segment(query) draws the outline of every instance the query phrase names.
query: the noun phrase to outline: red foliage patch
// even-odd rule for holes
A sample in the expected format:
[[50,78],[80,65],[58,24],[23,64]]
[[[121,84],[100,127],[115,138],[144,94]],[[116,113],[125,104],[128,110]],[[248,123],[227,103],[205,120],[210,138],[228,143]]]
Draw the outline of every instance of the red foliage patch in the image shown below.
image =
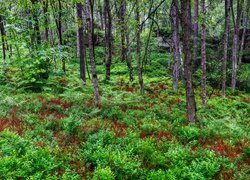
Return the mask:
[[162,83],[158,85],[160,90],[166,90],[165,83]]
[[126,86],[125,90],[128,92],[133,92],[131,93],[135,92],[135,89],[132,87]]
[[159,132],[161,133],[158,133],[157,138],[160,142],[164,137],[167,141],[170,141],[172,138],[172,134],[164,132]]
[[113,120],[111,121],[110,130],[113,130],[118,137],[124,137],[126,132],[127,127],[126,125],[121,123],[116,120]]
[[42,116],[45,117],[47,117],[51,115],[53,115],[55,119],[59,120],[64,118],[64,115],[61,113],[57,111],[53,110],[45,110],[42,112]]
[[147,137],[147,134],[143,132],[141,132],[139,136],[140,136],[141,139],[143,139]]
[[83,167],[82,169],[83,166],[79,160],[75,161],[71,161],[70,163],[74,168],[79,175],[82,175],[83,173]]
[[9,128],[13,130],[14,131],[18,131],[16,132],[20,135],[22,135],[23,131],[22,124],[22,122],[20,118],[16,116],[17,109],[15,106],[12,111],[9,116],[9,117],[6,116],[5,118],[1,119],[0,120],[0,131],[2,131],[7,128]]
[[240,154],[241,154],[244,148],[244,145],[239,145],[235,147],[230,147],[223,142],[223,140],[218,140],[214,142],[206,140],[202,138],[199,138],[199,140],[201,144],[202,147],[213,150],[217,155],[220,155],[225,156],[231,159],[237,158],[236,157]]
[[67,109],[71,107],[71,104],[69,102],[60,100],[61,99],[53,99],[51,100],[50,100],[49,104],[53,105],[57,105],[61,106],[65,109]]

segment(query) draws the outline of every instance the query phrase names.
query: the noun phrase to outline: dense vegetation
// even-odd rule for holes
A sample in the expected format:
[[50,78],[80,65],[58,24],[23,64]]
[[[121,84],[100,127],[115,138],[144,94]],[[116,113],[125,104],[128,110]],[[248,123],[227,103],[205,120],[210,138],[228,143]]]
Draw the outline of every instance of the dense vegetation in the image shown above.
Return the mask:
[[[105,0],[68,1],[60,0],[9,0],[0,2],[0,22],[2,50],[0,69],[0,179],[157,179],[239,179],[246,180],[250,178],[250,69],[248,55],[249,36],[248,32],[249,0],[234,1],[228,0],[223,1],[157,0],[146,1],[140,0],[123,1]],[[197,2],[201,7],[199,11]]]

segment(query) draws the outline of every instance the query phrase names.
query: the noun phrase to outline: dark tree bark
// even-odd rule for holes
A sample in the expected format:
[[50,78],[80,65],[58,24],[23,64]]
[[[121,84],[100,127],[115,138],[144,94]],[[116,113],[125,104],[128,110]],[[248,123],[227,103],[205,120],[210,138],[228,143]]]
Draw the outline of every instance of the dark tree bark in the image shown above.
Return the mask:
[[178,7],[177,8],[178,2],[177,0],[173,0],[172,2],[170,15],[172,32],[172,43],[174,55],[173,66],[173,72],[172,70],[173,76],[173,89],[174,91],[178,91],[178,84],[180,72],[181,55],[180,54],[180,46],[179,29],[179,20],[177,11]]
[[[250,4],[250,0],[247,0],[247,4],[245,13],[243,15],[243,31],[240,44],[240,52],[243,52],[245,39],[246,32],[248,23],[249,13]],[[240,55],[239,58],[239,65],[241,64],[242,60],[242,55]]]
[[206,86],[206,25],[205,21],[206,13],[206,6],[205,8],[206,3],[205,0],[201,0],[201,6],[203,18],[201,33],[201,55],[202,57],[201,62],[202,74],[201,83],[201,87],[202,91],[201,92],[202,102],[203,106],[205,106],[206,108],[207,104],[206,93],[207,93]]
[[196,65],[198,64],[197,55],[198,39],[198,24],[199,8],[199,0],[194,0],[194,33],[193,37],[194,41],[193,46],[194,47],[193,50],[193,59]]
[[6,64],[6,36],[4,24],[4,20],[3,16],[0,15],[0,29],[1,33],[2,45],[3,56],[4,64]]
[[84,48],[85,50],[84,43],[84,39],[83,18],[83,5],[81,3],[77,3],[76,6],[77,16],[78,32],[78,38],[79,48],[80,64],[80,76],[84,83],[85,84],[86,84],[86,80],[85,65],[85,61]]
[[196,120],[196,105],[194,91],[192,76],[192,41],[191,37],[192,33],[191,12],[190,14],[191,8],[191,0],[181,0],[181,24],[183,32],[183,49],[185,57],[184,62],[184,76],[186,87],[186,96],[187,110],[187,114],[189,122],[195,122]]
[[105,19],[105,30],[106,28],[105,38],[107,51],[106,68],[106,80],[110,80],[110,71],[112,60],[112,20],[111,13],[110,4],[109,0],[106,0],[104,1],[105,5],[105,17],[108,19]]
[[38,17],[38,12],[36,8],[37,8],[36,6],[38,2],[38,0],[31,0],[32,6],[33,4],[33,9],[32,13],[34,22],[34,32],[37,42],[37,44],[41,44],[41,38],[40,29]]
[[228,49],[229,33],[230,17],[230,13],[231,5],[230,0],[225,0],[225,17],[224,34],[224,48],[223,65],[223,70],[222,87],[222,97],[225,98],[226,96],[226,87],[227,71],[227,65],[228,53]]
[[96,70],[95,58],[94,45],[94,24],[93,11],[94,3],[93,5],[93,0],[86,0],[86,5],[87,5],[86,9],[87,19],[88,30],[89,48],[89,52],[91,65],[92,75],[92,81],[94,89],[95,99],[95,103],[98,107],[100,104],[100,98],[99,87],[97,75]]
[[142,72],[141,67],[141,37],[140,39],[141,30],[140,17],[139,0],[136,0],[136,25],[137,23],[136,31],[136,35],[137,43],[136,47],[137,51],[137,56],[138,72],[139,82],[140,90],[141,94],[144,94],[144,88]]
[[[238,63],[239,51],[239,33],[240,23],[242,11],[242,5],[244,2],[244,0],[238,0],[237,3],[237,14],[236,21],[234,23],[234,36],[233,40],[232,57],[232,77],[231,86],[234,91],[236,87],[237,77]],[[232,15],[234,19],[233,7],[232,10]]]
[[45,41],[48,42],[49,42],[49,23],[48,8],[48,0],[44,0],[43,3],[43,8],[44,20],[45,34]]

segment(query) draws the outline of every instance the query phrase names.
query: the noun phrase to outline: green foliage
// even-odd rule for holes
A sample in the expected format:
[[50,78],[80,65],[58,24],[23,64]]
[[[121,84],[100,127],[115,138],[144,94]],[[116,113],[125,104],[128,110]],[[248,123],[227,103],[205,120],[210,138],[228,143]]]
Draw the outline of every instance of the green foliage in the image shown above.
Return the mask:
[[5,131],[0,134],[0,179],[21,178],[33,178],[38,179],[55,178],[55,171],[60,165],[51,155],[49,149],[43,149],[37,148],[32,146],[30,142],[8,131]]

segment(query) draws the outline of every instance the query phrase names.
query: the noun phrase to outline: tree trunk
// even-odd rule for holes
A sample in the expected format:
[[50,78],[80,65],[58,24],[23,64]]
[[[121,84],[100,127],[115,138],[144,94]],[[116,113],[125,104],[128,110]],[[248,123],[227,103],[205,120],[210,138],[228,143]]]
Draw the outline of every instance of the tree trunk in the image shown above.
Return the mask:
[[85,59],[84,50],[84,30],[83,25],[84,27],[83,22],[83,5],[81,3],[77,3],[76,5],[77,11],[77,16],[78,32],[78,36],[79,48],[80,64],[80,76],[84,83],[85,84],[86,84],[86,80],[85,65],[85,61],[84,57]]
[[2,45],[3,56],[4,64],[6,64],[6,46],[5,48],[6,44],[6,40],[5,42],[6,36],[4,24],[4,20],[2,15],[0,15],[0,29],[1,33]]
[[142,74],[141,65],[141,42],[140,35],[141,31],[140,20],[140,13],[139,4],[139,0],[136,0],[136,24],[137,22],[136,32],[137,46],[136,44],[137,50],[137,56],[138,72],[139,82],[140,90],[141,94],[144,94],[144,87]]
[[172,2],[170,15],[172,32],[172,40],[174,56],[173,67],[173,72],[172,70],[173,76],[173,89],[174,91],[178,91],[178,84],[180,72],[180,47],[179,30],[179,20],[177,11],[178,7],[177,8],[178,3],[177,0],[173,0]]
[[110,4],[109,0],[106,0],[104,1],[105,5],[105,11],[106,15],[104,16],[108,19],[105,19],[105,27],[106,29],[105,38],[107,50],[107,54],[106,67],[106,80],[110,80],[110,71],[112,60],[112,19],[111,15]]
[[99,106],[100,104],[100,100],[99,87],[97,75],[96,70],[95,58],[94,45],[94,24],[93,11],[93,7],[94,5],[92,0],[86,0],[86,6],[87,4],[86,10],[87,18],[88,30],[89,48],[89,52],[91,65],[92,75],[92,81],[94,89],[95,98],[95,102],[96,106]]
[[194,92],[192,76],[192,38],[191,40],[192,30],[191,16],[190,13],[191,9],[190,7],[191,1],[189,0],[181,0],[181,24],[183,32],[183,49],[185,57],[184,62],[184,76],[186,87],[186,96],[187,110],[187,114],[189,122],[195,122],[196,120],[196,105]]
[[[232,58],[232,78],[231,85],[233,90],[237,89],[236,88],[237,76],[238,65],[239,49],[239,32],[240,24],[242,9],[242,3],[244,3],[244,0],[238,0],[237,3],[237,14],[236,21],[234,23],[234,36],[233,41]],[[234,14],[231,15],[234,16]]]
[[[127,63],[129,70],[130,83],[132,84],[133,82],[133,73],[132,60],[131,47],[129,34],[128,29],[128,18],[125,23],[124,21],[125,25],[125,32],[126,36],[127,50],[126,48],[127,52]],[[125,5],[125,14],[126,12],[126,3]]]
[[194,0],[194,30],[193,41],[194,39],[193,48],[193,59],[195,63],[195,65],[198,65],[199,64],[197,59],[197,55],[198,39],[198,24],[199,8],[199,0]]
[[43,8],[44,20],[45,34],[45,41],[48,42],[49,42],[49,25],[48,27],[49,22],[48,9],[48,0],[44,0],[46,1],[43,1]]
[[37,42],[37,44],[41,44],[41,38],[40,29],[38,17],[38,11],[35,9],[37,8],[36,5],[38,2],[38,0],[31,0],[31,2],[33,6],[32,12],[33,16],[34,24],[34,32]]
[[206,86],[206,25],[205,21],[206,13],[206,9],[205,4],[206,4],[205,0],[202,0],[201,2],[201,6],[203,18],[201,34],[201,57],[202,55],[201,63],[202,73],[201,86],[202,91],[201,93],[203,107],[204,105],[206,108],[207,104],[206,93],[207,93]]
[[[240,46],[240,52],[243,52],[245,39],[246,32],[248,23],[249,13],[250,4],[250,0],[247,0],[246,12],[245,13],[243,16],[243,30]],[[242,60],[242,55],[240,55],[239,58],[239,65],[241,64]]]
[[226,96],[226,87],[227,71],[227,66],[228,50],[229,33],[230,17],[230,10],[231,6],[230,4],[230,0],[225,0],[225,17],[224,34],[224,48],[223,65],[223,70],[222,87],[222,97],[225,98]]
[[119,15],[120,21],[119,25],[121,29],[121,44],[122,46],[121,57],[123,63],[126,59],[126,53],[125,38],[125,20],[124,22],[125,18],[125,13],[126,9],[124,8],[126,8],[125,1],[121,1],[120,9],[119,13],[120,13]]

